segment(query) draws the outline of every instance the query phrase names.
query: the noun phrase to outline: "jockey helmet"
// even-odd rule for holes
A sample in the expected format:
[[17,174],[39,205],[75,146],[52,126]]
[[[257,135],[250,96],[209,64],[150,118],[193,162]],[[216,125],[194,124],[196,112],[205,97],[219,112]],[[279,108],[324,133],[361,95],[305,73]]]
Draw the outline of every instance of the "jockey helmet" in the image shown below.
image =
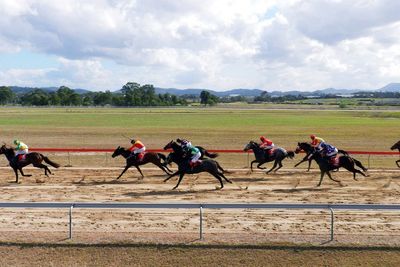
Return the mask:
[[21,142],[19,140],[15,140],[12,142],[16,145],[17,145]]
[[182,143],[184,141],[182,139],[178,138],[175,140],[179,143]]
[[131,139],[130,143],[133,144],[137,141],[135,139]]
[[313,134],[311,134],[310,137],[311,139],[315,139],[316,136]]
[[260,139],[263,143],[266,139],[264,136],[261,136]]

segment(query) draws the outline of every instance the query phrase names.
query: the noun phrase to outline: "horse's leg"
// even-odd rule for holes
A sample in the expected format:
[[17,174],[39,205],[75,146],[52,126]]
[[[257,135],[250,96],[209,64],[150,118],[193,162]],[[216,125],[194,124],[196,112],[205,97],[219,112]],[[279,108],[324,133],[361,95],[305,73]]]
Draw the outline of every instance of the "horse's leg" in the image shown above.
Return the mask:
[[[167,167],[163,166],[161,162],[158,162],[154,163],[154,164],[164,171],[168,176],[172,171],[171,172]],[[168,173],[167,168],[169,171]]]
[[326,172],[321,170],[321,173],[320,180],[317,186],[320,186],[322,182],[323,178],[325,174],[325,173]]
[[294,167],[296,167],[302,163],[307,161],[308,159],[308,155],[306,155],[301,161],[294,165]]
[[44,169],[45,173],[46,176],[49,177],[48,172],[51,174],[51,172],[47,166],[43,164],[35,164],[32,166],[39,168]]
[[261,167],[261,165],[265,164],[267,162],[262,162],[258,164],[257,167],[259,169],[267,169],[265,167]]
[[333,181],[337,182],[337,183],[341,184],[341,182],[337,180],[333,179],[329,171],[327,171],[327,174],[329,178]]
[[219,188],[216,189],[219,190],[223,188],[224,186],[221,178],[219,174],[217,173],[219,172],[208,172],[215,177],[216,178],[217,178],[220,183],[221,187]]
[[282,166],[282,161],[279,161],[278,164],[279,165],[277,169],[274,170],[274,172],[277,172],[281,167],[282,169],[283,164]]
[[180,173],[180,175],[177,185],[171,190],[175,190],[179,185],[182,179],[183,179],[184,173]]
[[253,172],[253,164],[259,161],[255,160],[253,160],[250,165],[251,172]]
[[18,170],[14,168],[13,169],[15,173],[16,178],[16,182],[17,184],[19,179],[18,174]]
[[273,166],[270,170],[265,173],[269,174],[275,167],[276,169],[277,164],[277,160],[275,160]]
[[178,175],[180,173],[179,169],[178,171],[174,172],[176,173],[170,174],[170,176],[165,179],[164,182],[168,181],[168,180],[174,176]]
[[19,168],[19,170],[22,176],[26,177],[30,177],[33,175],[28,174],[24,174],[23,170],[21,169],[23,168]]
[[349,166],[341,166],[350,172],[354,173],[353,174],[353,179],[357,181],[356,177],[356,173],[358,173],[364,176],[365,177],[367,176],[364,173],[359,170],[353,167],[355,166],[352,164]]
[[220,176],[226,181],[230,183],[231,183],[233,182],[228,179],[228,177],[227,179],[223,173],[218,172],[219,176]]
[[312,159],[308,159],[308,167],[307,172],[310,171],[311,163],[312,163]]
[[363,166],[361,162],[356,159],[352,158],[352,159],[356,165],[362,169],[363,171],[367,171],[368,169]]
[[145,178],[144,177],[144,176],[141,170],[138,165],[135,165],[136,169],[138,170],[141,175],[141,179]]
[[130,165],[126,165],[124,169],[121,173],[116,179],[117,180],[132,166]]

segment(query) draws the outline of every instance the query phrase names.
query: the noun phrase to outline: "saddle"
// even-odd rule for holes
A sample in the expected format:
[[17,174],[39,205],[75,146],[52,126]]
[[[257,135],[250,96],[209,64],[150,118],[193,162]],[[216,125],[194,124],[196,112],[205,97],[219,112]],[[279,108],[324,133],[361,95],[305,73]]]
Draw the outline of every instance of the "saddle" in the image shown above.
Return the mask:
[[143,158],[146,153],[147,152],[142,152],[137,154],[137,159],[138,161],[142,161]]
[[336,155],[336,156],[329,159],[329,164],[333,165],[335,167],[339,167],[339,156]]

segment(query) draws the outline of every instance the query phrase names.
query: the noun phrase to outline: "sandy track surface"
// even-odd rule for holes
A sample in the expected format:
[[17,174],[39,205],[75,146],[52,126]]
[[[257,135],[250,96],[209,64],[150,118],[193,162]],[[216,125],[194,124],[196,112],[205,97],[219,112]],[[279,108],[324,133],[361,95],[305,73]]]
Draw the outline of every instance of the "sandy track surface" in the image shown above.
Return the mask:
[[[14,184],[14,175],[10,169],[1,168],[0,185],[0,201],[108,202],[179,203],[369,203],[396,204],[400,203],[400,170],[371,170],[368,177],[359,177],[358,181],[354,181],[351,174],[344,171],[333,173],[333,177],[343,181],[341,186],[325,177],[321,187],[315,187],[319,180],[319,173],[316,169],[309,172],[302,170],[283,170],[277,173],[267,175],[260,172],[249,174],[245,171],[237,171],[227,175],[235,184],[228,184],[221,190],[215,190],[219,184],[216,179],[207,174],[187,175],[177,190],[171,190],[177,181],[176,177],[164,184],[165,175],[160,171],[152,169],[144,169],[145,178],[141,180],[136,170],[129,171],[118,181],[114,180],[122,170],[117,168],[95,170],[82,168],[69,169],[63,168],[56,170],[50,178],[45,177],[40,170],[27,168],[26,172],[34,175],[30,177],[23,177],[20,184]],[[197,210],[76,210],[74,212],[74,241],[79,242],[162,242],[160,243],[198,241],[199,215]],[[260,243],[280,241],[321,243],[329,239],[329,211],[289,210],[206,210],[204,214],[204,231],[207,242],[231,242]],[[63,242],[67,232],[68,210],[2,209],[0,220],[0,240],[4,242]],[[335,231],[337,243],[358,243],[374,245],[400,245],[400,212],[342,211],[335,211]],[[242,191],[240,187],[249,187]]]

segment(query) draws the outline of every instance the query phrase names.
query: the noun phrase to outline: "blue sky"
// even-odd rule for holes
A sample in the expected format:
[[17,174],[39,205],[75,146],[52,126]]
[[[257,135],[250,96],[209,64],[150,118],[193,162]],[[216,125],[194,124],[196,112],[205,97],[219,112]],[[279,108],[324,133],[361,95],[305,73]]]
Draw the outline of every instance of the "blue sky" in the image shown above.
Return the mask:
[[266,90],[312,90],[330,87],[377,89],[391,82],[400,82],[400,1],[382,0],[356,0],[352,1],[330,0],[271,0],[203,0],[169,1],[157,0],[66,0],[62,1],[42,0],[0,0],[0,85],[37,86],[43,87],[64,85],[74,88],[84,88],[96,91],[103,90],[119,90],[126,82],[133,81],[142,84],[152,84],[158,87],[195,88],[207,88],[219,91],[237,88],[258,88]]

